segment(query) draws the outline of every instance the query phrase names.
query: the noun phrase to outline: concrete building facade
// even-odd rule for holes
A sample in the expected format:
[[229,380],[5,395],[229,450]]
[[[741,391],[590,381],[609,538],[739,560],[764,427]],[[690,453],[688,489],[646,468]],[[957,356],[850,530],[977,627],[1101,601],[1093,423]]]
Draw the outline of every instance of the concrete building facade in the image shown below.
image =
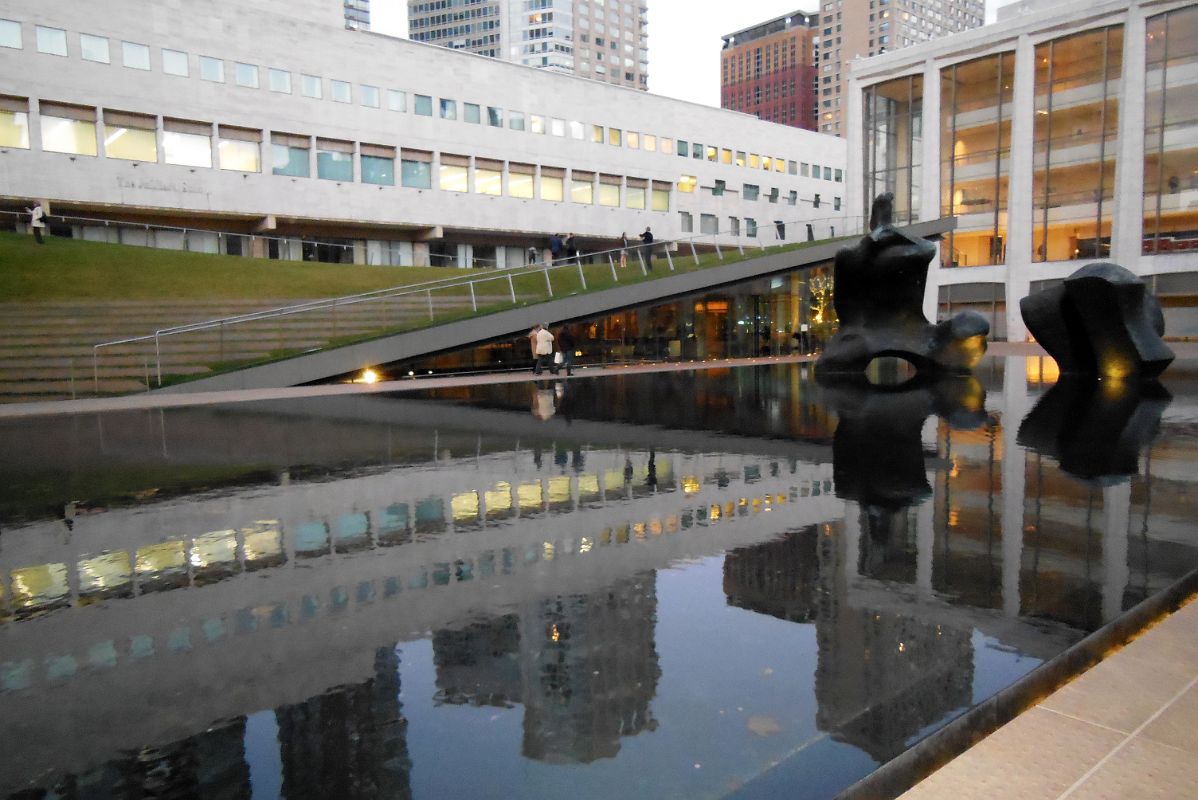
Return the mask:
[[863,211],[877,193],[894,191],[899,222],[950,215],[958,218],[958,229],[941,244],[941,261],[930,273],[925,311],[973,306],[990,317],[996,337],[1023,341],[1027,335],[1019,310],[1020,298],[1064,278],[1088,262],[1111,260],[1146,278],[1164,305],[1167,337],[1198,336],[1194,298],[1198,293],[1198,32],[1198,5],[1192,2],[1116,2],[1062,4],[1039,10],[1026,7],[991,26],[853,65],[848,152],[863,158],[864,171],[849,187],[854,211]]
[[761,119],[810,130],[817,130],[818,111],[815,100],[817,47],[819,16],[798,11],[723,37],[721,57],[721,107],[752,114]]
[[408,0],[409,34],[413,40],[466,51],[529,66],[573,74],[617,85],[648,90],[647,0],[626,1],[614,0],[417,0]]
[[[706,242],[734,246],[774,240],[775,220],[814,224],[817,238],[843,228],[844,144],[837,139],[616,86],[344,27],[341,9],[323,0],[258,2],[252,12],[228,0],[149,9],[130,0],[118,0],[101,8],[78,2],[0,12],[0,206],[8,225],[23,224],[22,211],[34,198],[50,201],[51,225],[70,235],[116,241],[114,228],[76,221],[65,231],[66,216],[165,224],[190,229],[185,233],[122,232],[123,240],[215,252],[381,264],[509,265],[526,263],[529,246],[540,247],[552,232],[574,232],[583,249],[602,249],[651,227],[659,240],[703,234]],[[326,251],[307,247],[304,238],[343,243]],[[324,46],[298,49],[295,41],[321,41]]]

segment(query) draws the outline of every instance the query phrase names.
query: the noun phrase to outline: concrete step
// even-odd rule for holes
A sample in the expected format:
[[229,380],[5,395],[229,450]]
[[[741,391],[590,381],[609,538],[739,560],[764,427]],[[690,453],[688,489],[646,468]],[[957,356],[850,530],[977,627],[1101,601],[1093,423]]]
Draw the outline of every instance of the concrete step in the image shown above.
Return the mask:
[[[70,377],[70,373],[58,368],[42,367],[15,369],[0,366],[0,382],[35,381],[52,381]],[[143,378],[146,372],[144,363],[126,366],[115,366],[101,365],[96,369],[76,370],[74,374],[76,381],[93,381],[97,376],[102,380],[113,378]],[[186,364],[169,364],[169,372],[174,375],[188,375],[205,374],[212,371],[206,366]],[[149,365],[151,374],[155,374],[155,364],[151,361]],[[164,364],[164,372],[168,366]]]

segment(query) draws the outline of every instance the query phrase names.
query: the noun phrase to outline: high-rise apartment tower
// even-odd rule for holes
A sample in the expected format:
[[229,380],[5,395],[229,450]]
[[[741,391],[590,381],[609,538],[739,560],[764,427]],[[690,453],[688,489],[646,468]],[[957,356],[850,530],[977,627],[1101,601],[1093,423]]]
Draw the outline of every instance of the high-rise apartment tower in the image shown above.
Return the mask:
[[818,129],[815,84],[819,16],[797,11],[723,37],[721,60],[721,107],[753,114],[760,119],[812,130]]
[[848,64],[856,58],[872,56],[938,38],[983,25],[985,13],[984,0],[822,0],[819,16],[818,58],[816,63],[818,84],[818,131],[844,136],[847,110],[842,99],[848,88]]
[[346,27],[351,29],[370,30],[370,0],[342,0]]
[[647,0],[409,0],[409,37],[415,41],[426,42],[535,67],[561,71],[614,84],[647,90]]

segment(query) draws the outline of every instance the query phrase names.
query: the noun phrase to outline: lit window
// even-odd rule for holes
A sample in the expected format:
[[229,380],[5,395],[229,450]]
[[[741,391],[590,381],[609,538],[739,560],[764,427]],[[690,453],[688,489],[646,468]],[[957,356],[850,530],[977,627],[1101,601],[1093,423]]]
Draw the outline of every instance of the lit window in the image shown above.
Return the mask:
[[572,176],[571,185],[571,200],[576,203],[587,204],[593,204],[594,200],[593,191],[593,181],[589,178],[576,177]]
[[708,146],[706,149],[706,160],[710,162],[714,162],[718,161],[719,155],[719,148],[715,146]]
[[193,167],[212,168],[211,126],[207,124],[163,119],[163,159],[166,163]]
[[214,82],[224,82],[224,71],[223,60],[205,56],[199,56],[199,67],[201,79]]
[[660,211],[664,212],[669,210],[670,206],[669,198],[670,194],[669,190],[665,188],[660,188],[655,184],[653,188],[651,201],[653,211]]
[[529,115],[529,131],[534,134],[544,134],[546,131],[545,120],[543,116],[537,115]]
[[104,148],[106,157],[127,160],[153,162],[157,162],[156,122],[154,118],[105,111]]
[[583,140],[585,131],[583,123],[576,121],[571,121],[569,124],[569,134],[572,139],[579,140]]
[[508,196],[524,199],[534,199],[534,169],[531,165],[517,164],[509,164]]
[[657,150],[657,141],[656,136],[649,134],[645,134],[643,137],[643,149],[647,151],[654,152]]
[[235,62],[235,81],[236,85],[247,88],[259,89],[259,78],[258,67],[254,65],[239,62]]
[[322,88],[322,77],[304,74],[301,74],[301,92],[303,96],[315,99],[321,99],[323,95]]
[[163,48],[161,51],[162,63],[162,68],[164,73],[176,76],[185,77],[189,76],[188,56],[185,52]]
[[621,146],[622,142],[622,132],[620,129],[610,128],[608,130],[608,145]]
[[360,101],[363,106],[374,108],[380,108],[380,92],[378,87],[366,85],[360,85]]
[[0,97],[0,147],[8,147],[24,149],[30,149],[27,100]]
[[261,168],[260,160],[261,156],[260,133],[253,131],[230,130],[222,126],[218,142],[219,165],[221,169],[246,172],[259,172]]
[[352,103],[352,88],[349,82],[334,79],[330,79],[330,88],[331,98],[334,102],[345,103]]
[[16,49],[22,49],[23,45],[22,40],[21,28],[19,23],[11,20],[0,19],[0,47],[4,47]]
[[646,203],[646,187],[629,185],[625,191],[625,206],[631,209],[644,210]]
[[669,154],[673,152],[673,140],[670,138],[662,137],[660,141],[660,150],[662,153]]
[[563,194],[564,190],[564,180],[559,174],[545,174],[543,167],[540,189],[541,191],[540,198],[543,200],[561,202],[564,198]]
[[39,26],[35,27],[37,47],[37,52],[59,56],[67,56],[67,45],[66,32],[61,29]]
[[290,94],[292,90],[291,79],[291,72],[275,68],[268,69],[268,86],[271,91]]
[[697,177],[690,175],[682,175],[678,182],[678,191],[685,193],[693,193],[697,185]]
[[639,149],[640,141],[639,133],[631,131],[628,131],[626,137],[626,145],[631,149]]
[[443,154],[438,173],[439,177],[438,186],[442,191],[463,192],[468,192],[468,159],[461,156],[451,156]]
[[592,125],[592,131],[591,142],[602,144],[605,140],[604,131],[604,127],[600,125]]
[[599,188],[599,206],[618,207],[620,204],[619,200],[620,196],[620,187],[618,183],[618,178],[601,178]]
[[502,192],[502,165],[493,163],[489,166],[476,165],[475,172],[475,192],[482,195],[501,196]]
[[109,43],[108,38],[81,33],[79,37],[81,59],[106,64],[110,63]]
[[42,103],[40,107],[41,125],[41,147],[43,151],[93,156],[97,156],[95,111],[90,108],[63,106]]

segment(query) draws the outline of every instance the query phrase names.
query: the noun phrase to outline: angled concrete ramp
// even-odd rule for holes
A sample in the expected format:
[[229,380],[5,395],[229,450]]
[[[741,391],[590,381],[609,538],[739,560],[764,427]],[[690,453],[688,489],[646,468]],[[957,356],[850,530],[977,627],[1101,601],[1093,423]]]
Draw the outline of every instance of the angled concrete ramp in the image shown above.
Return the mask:
[[[549,301],[388,336],[338,348],[324,350],[167,387],[156,391],[174,393],[284,387],[320,381],[370,366],[408,360],[502,338],[522,335],[537,322],[554,324],[568,320],[581,319],[802,268],[830,262],[845,242],[841,240],[788,251],[761,250],[761,256],[692,272],[669,274],[665,258],[655,258],[656,271],[668,273],[666,277],[586,294],[561,297]],[[911,236],[936,237],[954,228],[955,218],[943,218],[904,227]]]

